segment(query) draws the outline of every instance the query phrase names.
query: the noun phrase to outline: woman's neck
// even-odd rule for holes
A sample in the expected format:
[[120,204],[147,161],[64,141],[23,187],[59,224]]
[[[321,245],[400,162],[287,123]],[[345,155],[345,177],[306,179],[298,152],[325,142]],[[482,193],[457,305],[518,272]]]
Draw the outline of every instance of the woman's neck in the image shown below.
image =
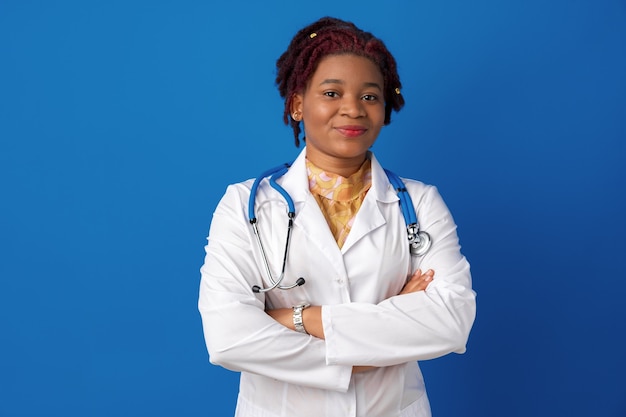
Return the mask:
[[353,158],[336,158],[325,155],[309,155],[307,152],[307,158],[312,164],[328,173],[332,173],[347,178],[359,170],[367,158],[367,154]]

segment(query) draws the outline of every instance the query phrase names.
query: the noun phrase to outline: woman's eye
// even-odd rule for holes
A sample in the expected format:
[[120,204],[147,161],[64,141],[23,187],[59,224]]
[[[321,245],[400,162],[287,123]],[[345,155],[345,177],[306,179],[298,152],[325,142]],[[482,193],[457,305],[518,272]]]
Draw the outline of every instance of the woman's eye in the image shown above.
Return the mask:
[[338,93],[333,91],[326,91],[328,92],[324,92],[324,95],[328,97],[334,98],[338,97]]
[[377,95],[367,94],[363,96],[362,99],[366,101],[374,101],[378,99]]

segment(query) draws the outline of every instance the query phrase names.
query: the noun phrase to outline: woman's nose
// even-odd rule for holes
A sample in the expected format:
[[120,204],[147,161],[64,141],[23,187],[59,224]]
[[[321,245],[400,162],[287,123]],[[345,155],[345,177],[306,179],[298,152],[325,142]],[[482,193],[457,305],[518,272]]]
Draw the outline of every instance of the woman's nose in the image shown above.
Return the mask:
[[345,115],[352,118],[356,118],[364,116],[365,114],[363,103],[359,97],[344,96],[342,102],[341,111],[342,115]]

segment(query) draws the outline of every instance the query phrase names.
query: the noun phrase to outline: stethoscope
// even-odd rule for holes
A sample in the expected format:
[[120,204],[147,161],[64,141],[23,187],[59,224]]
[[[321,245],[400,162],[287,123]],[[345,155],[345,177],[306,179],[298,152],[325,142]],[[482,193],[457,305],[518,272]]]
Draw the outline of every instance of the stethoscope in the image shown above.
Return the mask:
[[[257,285],[252,286],[252,292],[257,293],[264,293],[275,289],[288,290],[305,284],[305,279],[301,276],[292,285],[281,285],[284,279],[286,263],[288,256],[295,213],[295,206],[293,200],[284,188],[275,181],[288,171],[290,164],[284,164],[266,171],[256,178],[251,188],[248,206],[249,221],[253,229],[270,284],[270,287],[262,288]],[[257,220],[254,210],[257,190],[262,180],[269,176],[269,185],[282,195],[288,205],[288,225],[281,271],[279,277],[275,279],[271,271],[266,253],[257,226]],[[420,230],[412,200],[402,180],[394,172],[384,169],[388,179],[396,191],[400,200],[400,207],[406,224],[410,253],[414,256],[423,256],[430,248],[432,241],[428,233]]]

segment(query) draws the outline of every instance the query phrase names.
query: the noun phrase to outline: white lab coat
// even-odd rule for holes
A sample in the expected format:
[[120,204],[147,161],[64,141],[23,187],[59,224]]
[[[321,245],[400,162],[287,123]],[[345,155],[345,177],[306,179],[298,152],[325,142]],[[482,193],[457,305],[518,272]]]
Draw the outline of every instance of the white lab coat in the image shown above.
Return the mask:
[[[236,413],[237,417],[392,417],[428,417],[430,410],[422,376],[416,361],[435,358],[452,352],[463,353],[475,315],[475,294],[472,290],[469,264],[460,252],[455,223],[435,187],[407,179],[405,184],[413,200],[421,228],[431,234],[433,242],[429,253],[411,263],[405,223],[397,195],[376,158],[372,155],[372,185],[364,200],[345,244],[340,250],[316,201],[309,191],[304,149],[288,172],[278,180],[295,202],[296,213],[284,284],[291,284],[299,277],[305,277],[306,284],[290,291],[274,290],[265,294],[254,294],[251,289],[252,285],[269,286],[260,252],[248,219],[248,200],[252,180],[229,186],[213,216],[201,278],[199,305],[210,362],[241,373],[240,390]],[[259,187],[256,199],[256,215],[261,236],[275,277],[279,275],[282,264],[287,226],[286,202],[264,179]],[[291,307],[301,301],[321,306],[325,340],[293,331],[283,326],[264,313],[265,308]],[[418,267],[435,270],[435,278],[425,291],[397,296],[408,277]],[[352,365],[374,365],[379,369],[352,375]]]

